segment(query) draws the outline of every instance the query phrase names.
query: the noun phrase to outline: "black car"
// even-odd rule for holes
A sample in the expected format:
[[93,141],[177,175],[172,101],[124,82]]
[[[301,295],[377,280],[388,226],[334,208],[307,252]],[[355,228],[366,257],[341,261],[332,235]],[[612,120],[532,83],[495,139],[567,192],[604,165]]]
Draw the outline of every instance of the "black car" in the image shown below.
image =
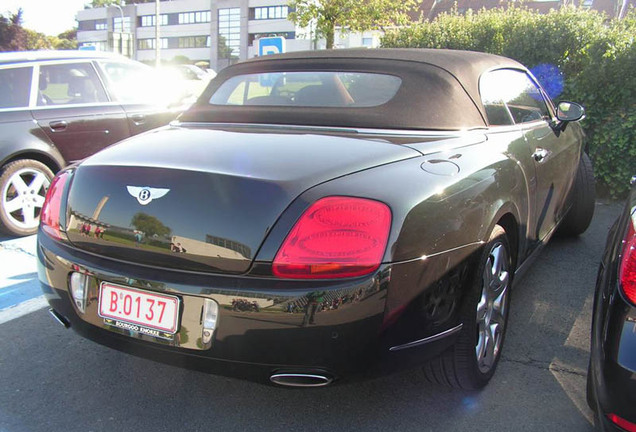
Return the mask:
[[636,431],[636,176],[632,180],[632,189],[622,214],[610,231],[600,267],[595,293],[591,343],[591,356],[587,379],[587,393],[589,406],[596,412],[596,419],[602,431]]
[[158,80],[154,70],[148,66],[111,53],[60,51],[0,53],[0,230],[12,235],[35,234],[46,191],[55,173],[70,163],[80,160],[107,146],[130,136],[166,124],[178,115],[179,110],[168,106],[179,102],[169,93],[162,90],[168,87]]
[[38,238],[39,279],[58,320],[86,337],[124,351],[220,373],[291,386],[322,386],[340,378],[379,373],[410,365],[424,365],[428,379],[457,387],[483,387],[494,374],[503,347],[513,283],[557,229],[576,236],[588,227],[594,208],[594,187],[591,163],[584,151],[582,130],[576,121],[584,115],[582,106],[564,100],[555,107],[526,67],[510,59],[481,53],[437,50],[329,50],[259,58],[225,68],[178,122],[117,144],[60,173],[51,185]]

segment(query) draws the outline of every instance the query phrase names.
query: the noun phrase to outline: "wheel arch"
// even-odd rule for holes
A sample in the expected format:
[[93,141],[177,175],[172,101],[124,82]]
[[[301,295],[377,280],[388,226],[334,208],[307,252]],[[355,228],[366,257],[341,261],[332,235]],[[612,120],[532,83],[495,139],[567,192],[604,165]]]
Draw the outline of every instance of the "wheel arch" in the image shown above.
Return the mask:
[[498,216],[497,220],[490,231],[490,233],[496,224],[502,227],[506,233],[510,247],[511,259],[513,268],[516,268],[521,251],[520,252],[521,242],[521,229],[517,217],[512,212],[508,211]]
[[27,151],[14,154],[10,157],[3,161],[2,166],[3,167],[15,161],[28,159],[35,160],[42,163],[48,167],[55,174],[66,165],[61,157],[56,157],[52,155],[33,150],[31,151]]

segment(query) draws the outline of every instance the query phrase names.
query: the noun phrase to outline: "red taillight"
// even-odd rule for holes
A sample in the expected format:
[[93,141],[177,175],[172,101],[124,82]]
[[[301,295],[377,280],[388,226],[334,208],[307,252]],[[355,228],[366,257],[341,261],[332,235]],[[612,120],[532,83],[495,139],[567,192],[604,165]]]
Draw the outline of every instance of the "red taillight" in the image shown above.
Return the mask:
[[624,294],[632,303],[636,304],[636,227],[636,212],[632,212],[632,217],[628,224],[628,230],[624,242],[619,276],[620,278],[620,283]]
[[273,274],[279,277],[308,279],[353,277],[371,273],[379,267],[386,247],[391,223],[391,213],[388,205],[373,200],[349,197],[328,197],[319,200],[306,210],[285,239],[273,262]]
[[607,415],[610,421],[619,426],[625,430],[629,432],[636,432],[636,424],[633,423],[620,417],[615,414],[612,413]]
[[60,224],[60,215],[63,193],[69,174],[68,172],[62,172],[55,177],[51,183],[47,192],[44,204],[42,208],[40,222],[42,230],[52,237],[57,239],[61,239]]

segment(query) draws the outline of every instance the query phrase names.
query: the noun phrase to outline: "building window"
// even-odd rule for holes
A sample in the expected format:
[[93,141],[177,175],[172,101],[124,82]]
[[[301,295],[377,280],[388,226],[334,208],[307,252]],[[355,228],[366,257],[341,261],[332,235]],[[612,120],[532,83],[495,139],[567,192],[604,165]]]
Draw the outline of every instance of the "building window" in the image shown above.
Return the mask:
[[250,19],[258,20],[279,19],[286,19],[288,15],[288,6],[284,5],[278,6],[256,7],[250,11]]
[[82,31],[105,30],[107,30],[107,19],[99,19],[97,20],[93,20],[79,21],[78,25],[78,29]]
[[199,11],[195,12],[186,12],[178,14],[178,23],[181,24],[206,23],[211,21],[211,11]]
[[[155,27],[156,15],[145,15],[140,17],[140,27]],[[160,26],[163,26],[168,25],[168,15],[166,14],[160,14]]]
[[190,36],[186,37],[178,37],[178,48],[202,48],[209,47],[211,39],[210,36]]
[[131,21],[129,16],[125,16],[127,17],[124,17],[124,21],[123,30],[122,27],[122,21],[121,17],[117,17],[113,18],[113,31],[116,32],[125,32],[130,33],[131,29]]
[[373,38],[371,37],[363,37],[362,40],[362,46],[371,48],[373,45]]
[[219,9],[218,12],[218,59],[238,59],[240,56],[240,35],[241,31],[240,20],[240,8],[230,8],[226,9]]
[[[156,39],[154,38],[149,38],[147,39],[138,39],[138,49],[141,50],[148,50],[155,49],[156,45]],[[167,49],[168,47],[168,39],[166,38],[160,38],[160,48],[163,49]]]

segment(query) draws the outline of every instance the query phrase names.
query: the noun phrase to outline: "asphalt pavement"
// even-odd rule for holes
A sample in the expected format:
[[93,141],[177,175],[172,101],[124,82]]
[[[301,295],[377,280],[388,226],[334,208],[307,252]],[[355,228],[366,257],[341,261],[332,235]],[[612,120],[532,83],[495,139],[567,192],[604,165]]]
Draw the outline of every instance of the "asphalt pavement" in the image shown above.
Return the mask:
[[[37,286],[34,261],[35,239],[0,239],[0,302],[0,387],[0,432],[75,431],[278,431],[395,431],[593,431],[592,415],[585,402],[585,384],[593,292],[598,265],[608,230],[620,211],[620,204],[598,204],[592,225],[586,233],[576,239],[554,238],[522,280],[518,282],[513,293],[509,326],[502,359],[492,382],[482,391],[459,391],[428,384],[419,370],[410,370],[374,380],[318,389],[291,390],[185,370],[134,357],[97,345],[60,326],[49,316],[38,292],[24,294]],[[36,303],[23,310],[28,302]]]

